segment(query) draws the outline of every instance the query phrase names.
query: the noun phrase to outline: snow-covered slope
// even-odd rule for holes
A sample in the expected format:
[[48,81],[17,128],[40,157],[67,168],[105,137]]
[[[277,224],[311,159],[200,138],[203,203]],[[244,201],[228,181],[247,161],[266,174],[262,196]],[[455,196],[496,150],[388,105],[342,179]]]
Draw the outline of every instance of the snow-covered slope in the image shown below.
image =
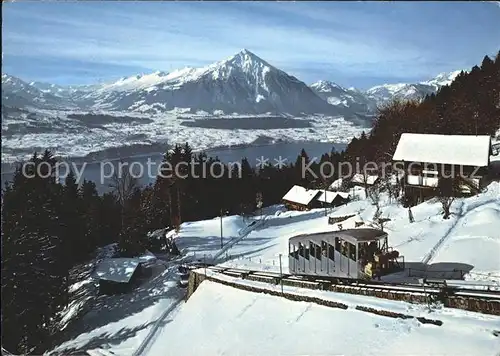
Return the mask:
[[419,83],[422,84],[433,86],[437,89],[436,90],[444,86],[451,84],[455,79],[462,71],[461,70],[457,70],[452,72],[446,73],[447,72],[441,73],[434,78],[430,80]]
[[74,99],[78,100],[79,97],[91,91],[96,90],[102,86],[101,84],[79,85],[73,85],[65,86],[42,82],[33,81],[28,84],[44,93],[52,95],[56,97],[67,99]]
[[[184,295],[176,286],[176,262],[169,262],[164,271],[132,293],[99,301],[75,326],[74,334],[51,354],[67,354],[72,351],[105,348],[118,355],[130,355],[146,344],[144,355],[191,355],[203,348],[202,354],[212,355],[227,354],[325,354],[386,354],[391,355],[414,354],[487,354],[497,341],[490,331],[498,325],[498,317],[446,308],[429,311],[427,306],[323,291],[302,291],[319,298],[341,302],[349,305],[349,310],[334,310],[307,303],[296,303],[274,297],[248,293],[204,282],[186,304],[179,309],[172,309]],[[482,193],[474,197],[456,200],[451,207],[453,213],[450,219],[443,221],[440,202],[431,200],[412,208],[415,221],[409,224],[407,210],[383,195],[381,203],[382,216],[391,219],[384,228],[388,233],[389,244],[405,256],[405,263],[418,263],[425,260],[430,264],[453,265],[468,264],[472,266],[465,279],[500,287],[500,204],[500,183],[494,182]],[[228,266],[279,271],[279,254],[283,255],[283,272],[288,273],[288,239],[295,235],[336,229],[337,225],[329,225],[323,209],[304,212],[286,211],[283,206],[263,208],[262,215],[249,218],[230,216],[222,218],[223,249],[220,248],[220,218],[183,223],[175,240],[183,255],[180,261],[218,258]],[[376,209],[369,199],[364,199],[364,190],[360,188],[354,191],[359,199],[328,212],[336,216],[357,215],[343,223],[344,228],[353,228],[357,220],[370,224]],[[412,321],[380,317],[353,310],[352,303],[406,314],[427,316],[445,322],[441,327],[421,325]],[[307,343],[297,343],[299,336],[307,334],[315,339]],[[453,340],[453,347],[443,342],[443,338]],[[339,336],[333,345],[330,341],[337,332]],[[290,345],[296,345],[295,352],[288,352]],[[339,341],[347,336],[352,337],[349,342]],[[356,331],[347,334],[347,329]],[[349,329],[346,323],[353,323]]]
[[[244,291],[205,280],[190,299],[180,307],[173,320],[161,328],[144,355],[151,356],[182,355],[386,355],[495,355],[497,342],[492,332],[496,325],[494,317],[476,318],[472,315],[452,310],[431,316],[445,320],[443,326],[421,325],[415,320],[394,319],[367,313],[350,308],[346,310],[331,308],[313,303],[297,302],[269,295]],[[411,306],[407,303],[406,308],[426,316],[425,306]],[[380,302],[385,307],[405,307],[402,302]]]

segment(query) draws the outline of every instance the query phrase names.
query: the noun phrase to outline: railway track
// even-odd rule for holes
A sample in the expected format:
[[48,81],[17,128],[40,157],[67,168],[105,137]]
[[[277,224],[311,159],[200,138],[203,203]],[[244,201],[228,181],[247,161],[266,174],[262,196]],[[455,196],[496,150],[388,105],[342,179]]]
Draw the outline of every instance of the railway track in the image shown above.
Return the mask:
[[304,277],[287,274],[281,275],[275,272],[268,272],[257,270],[252,270],[214,266],[206,266],[207,270],[229,276],[239,278],[276,284],[283,282],[284,285],[294,285],[303,284],[304,287],[312,289],[327,289],[331,290],[332,287],[337,287],[348,290],[357,289],[369,290],[373,292],[380,292],[400,294],[414,294],[432,296],[450,296],[466,298],[472,298],[489,301],[498,301],[500,304],[500,292],[488,290],[480,290],[462,287],[448,286],[434,282],[430,284],[394,283],[349,279],[328,278],[323,276],[310,276]]

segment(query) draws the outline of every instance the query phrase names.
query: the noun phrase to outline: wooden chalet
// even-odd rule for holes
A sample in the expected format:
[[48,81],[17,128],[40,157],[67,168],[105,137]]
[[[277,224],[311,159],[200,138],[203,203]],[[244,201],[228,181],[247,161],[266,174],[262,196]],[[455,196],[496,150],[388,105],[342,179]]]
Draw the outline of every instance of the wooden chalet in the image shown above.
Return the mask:
[[403,190],[409,204],[413,205],[438,195],[438,190],[444,179],[452,179],[460,188],[463,194],[475,194],[481,190],[485,183],[485,178],[488,173],[488,168],[492,151],[490,136],[457,135],[421,134],[411,133],[403,133],[399,141],[392,159],[395,169],[401,172]]
[[283,196],[282,200],[288,210],[308,210],[314,208],[320,207],[320,203],[317,199],[320,195],[322,191],[316,190],[308,190],[300,185],[295,185]]
[[334,207],[339,206],[345,204],[350,201],[349,200],[349,193],[341,192],[337,192],[320,190],[320,194],[316,200],[320,202],[320,204],[324,207]]
[[95,272],[99,280],[99,294],[116,294],[129,292],[139,285],[143,279],[149,277],[152,271],[149,265],[156,260],[147,255],[136,258],[107,258],[100,262],[96,268]]
[[288,210],[307,210],[322,207],[332,207],[341,205],[347,203],[349,200],[349,194],[342,192],[334,192],[326,190],[309,189],[296,185],[288,191],[282,199]]

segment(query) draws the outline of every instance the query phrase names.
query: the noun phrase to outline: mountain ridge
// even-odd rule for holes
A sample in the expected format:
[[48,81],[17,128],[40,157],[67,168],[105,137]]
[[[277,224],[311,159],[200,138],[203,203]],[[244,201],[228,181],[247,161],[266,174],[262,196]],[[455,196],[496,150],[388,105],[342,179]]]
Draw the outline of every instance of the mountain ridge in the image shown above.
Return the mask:
[[64,86],[40,82],[28,82],[7,74],[2,74],[2,98],[7,98],[6,103],[13,106],[56,107],[79,108],[89,110],[109,110],[153,113],[169,111],[183,108],[191,112],[260,114],[264,113],[302,115],[318,113],[332,115],[369,115],[375,113],[378,106],[395,98],[408,99],[421,99],[426,95],[436,92],[444,85],[448,85],[460,72],[442,73],[426,82],[414,83],[383,84],[364,91],[353,88],[345,88],[331,81],[324,80],[308,85],[297,78],[274,66],[247,49],[243,50],[227,58],[199,68],[187,67],[169,72],[159,71],[120,78],[119,80],[100,84]]

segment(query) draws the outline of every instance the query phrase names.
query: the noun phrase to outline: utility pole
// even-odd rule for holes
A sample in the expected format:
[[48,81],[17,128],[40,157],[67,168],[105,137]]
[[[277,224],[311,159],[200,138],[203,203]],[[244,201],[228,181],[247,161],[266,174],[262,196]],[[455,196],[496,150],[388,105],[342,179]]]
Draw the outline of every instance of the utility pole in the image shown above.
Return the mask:
[[479,135],[478,134],[478,125],[477,127],[478,114],[477,109],[474,113],[475,125],[475,136]]
[[223,247],[223,231],[222,216],[223,212],[221,207],[220,214],[220,232],[221,242],[220,240],[221,244],[221,250]]
[[284,293],[283,290],[283,282],[282,265],[282,259],[281,261],[282,254],[279,254],[280,273],[281,292],[282,294]]
[[327,196],[326,197],[327,190],[327,186],[325,182],[324,188],[325,186],[324,191],[324,196],[325,200],[324,198],[325,202],[324,200],[325,208],[325,216],[329,215],[327,213],[327,204],[326,200]]

